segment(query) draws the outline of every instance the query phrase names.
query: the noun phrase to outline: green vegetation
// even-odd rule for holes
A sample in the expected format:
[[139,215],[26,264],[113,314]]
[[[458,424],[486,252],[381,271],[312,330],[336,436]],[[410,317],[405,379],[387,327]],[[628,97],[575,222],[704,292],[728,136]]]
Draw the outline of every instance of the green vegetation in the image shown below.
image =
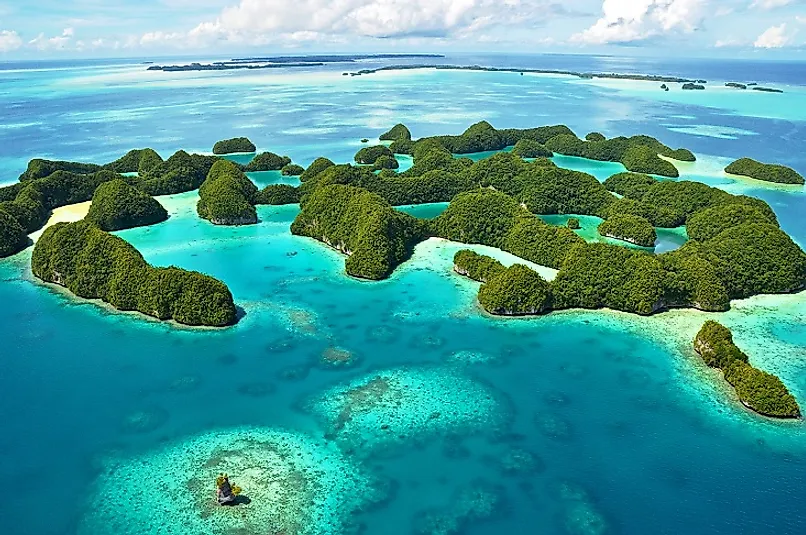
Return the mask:
[[572,230],[577,230],[581,228],[580,220],[577,218],[569,218],[566,223],[568,228]]
[[647,219],[639,216],[628,214],[618,214],[607,219],[600,224],[597,231],[603,236],[622,240],[643,247],[654,247],[657,236],[655,229]]
[[[124,179],[119,175],[110,171],[103,170],[90,174],[80,174],[64,171],[57,171],[44,178],[36,179],[31,179],[21,183],[21,188],[13,186],[10,188],[17,193],[13,200],[0,202],[0,211],[14,218],[26,234],[36,231],[47,222],[50,210],[65,205],[89,201],[92,197],[97,187],[105,182],[116,179]],[[17,249],[11,255],[22,249],[17,240],[12,239],[3,249],[11,251],[11,244],[17,245]],[[14,236],[13,231],[8,236]]]
[[303,182],[315,177],[320,173],[326,169],[335,165],[332,161],[323,157],[318,158],[301,174],[300,179]]
[[433,220],[432,227],[438,236],[454,241],[479,244],[502,248],[508,233],[520,218],[534,217],[513,198],[502,193],[491,190],[481,190],[476,192],[463,193],[456,196],[445,211]]
[[317,239],[347,254],[346,269],[351,276],[373,280],[387,278],[398,265],[409,258],[415,245],[425,237],[424,229],[417,219],[396,210],[379,196],[359,188],[337,184],[318,187],[302,204],[302,210],[291,226],[292,233]]
[[0,210],[0,258],[12,255],[24,249],[28,244],[28,238],[25,231],[15,218],[4,211]]
[[604,186],[610,191],[631,199],[639,199],[648,191],[650,187],[659,182],[652,177],[644,174],[627,172],[613,175],[604,181]]
[[193,155],[181,150],[172,155],[169,159],[154,167],[144,174],[141,174],[134,184],[140,189],[151,196],[167,195],[181,193],[198,189],[204,181],[213,165],[220,158],[213,156]]
[[365,147],[356,152],[355,159],[356,163],[370,165],[375,164],[378,159],[382,157],[386,157],[394,159],[394,154],[388,147],[381,145]]
[[770,164],[765,164],[749,158],[742,158],[732,163],[725,168],[726,173],[745,176],[759,180],[770,182],[786,184],[804,184],[804,177],[791,168],[780,165]]
[[682,90],[704,90],[706,89],[704,85],[700,84],[690,83],[684,83],[681,87]]
[[379,139],[383,141],[389,141],[406,140],[410,141],[412,138],[411,132],[409,130],[405,125],[401,124],[397,124],[388,131],[382,134]]
[[136,173],[144,175],[158,166],[163,163],[163,160],[157,152],[149,148],[144,149],[138,149],[130,151],[125,155],[119,159],[104,166],[104,168],[118,173]]
[[235,163],[225,160],[219,160],[212,167],[206,179],[199,189],[199,200],[197,204],[197,211],[199,216],[217,225],[243,225],[257,223],[257,215],[254,205],[258,192],[256,187],[246,176]]
[[558,168],[533,166],[518,176],[515,181],[524,187],[521,192],[508,188],[503,190],[513,195],[528,207],[533,214],[580,214],[601,216],[605,214],[607,207],[617,199],[592,175],[576,171]]
[[374,171],[378,171],[386,169],[390,170],[399,169],[399,163],[394,156],[382,155],[375,161],[372,168]]
[[690,240],[704,241],[714,238],[727,229],[744,223],[765,223],[778,226],[776,219],[758,208],[748,204],[724,204],[705,209],[696,213],[689,217],[686,223],[686,229]]
[[629,147],[623,154],[621,161],[628,170],[635,173],[652,174],[669,177],[678,177],[679,173],[673,164],[658,157],[654,150],[646,146]]
[[481,286],[478,296],[479,302],[486,311],[492,314],[513,316],[541,314],[549,310],[551,305],[551,289],[549,284],[536,272],[521,264],[515,264],[494,276]]
[[256,147],[247,137],[239,137],[230,139],[218,141],[213,148],[213,154],[220,155],[236,153],[251,153],[256,152]]
[[30,161],[26,170],[19,178],[20,181],[34,180],[44,178],[58,171],[63,171],[76,174],[90,174],[95,173],[101,170],[101,166],[95,164],[72,162],[47,160],[37,158]]
[[713,265],[719,277],[732,299],[744,298],[759,294],[789,293],[803,289],[806,285],[806,255],[790,237],[776,226],[764,223],[745,223],[728,229],[699,246],[702,253]]
[[275,171],[283,169],[286,166],[291,164],[291,159],[287,156],[281,156],[271,152],[263,152],[250,161],[242,170],[246,172],[256,172]]
[[598,132],[591,132],[586,135],[585,138],[588,141],[605,141],[606,137],[602,134]]
[[471,279],[482,283],[486,282],[505,271],[506,269],[500,262],[490,257],[479,254],[471,250],[464,249],[457,252],[454,256],[454,271]]
[[298,204],[300,201],[300,196],[299,189],[290,185],[282,184],[276,184],[267,186],[258,192],[255,198],[255,205],[277,205]]
[[154,198],[144,193],[120,179],[115,179],[101,184],[95,191],[92,200],[86,219],[105,231],[113,231],[155,224],[168,219],[168,214],[164,207]]
[[620,162],[631,171],[656,174],[664,176],[675,177],[679,176],[677,169],[670,163],[658,157],[659,154],[680,161],[695,161],[695,156],[689,151],[685,149],[672,149],[654,138],[646,136],[619,137],[601,140],[594,136],[594,141],[581,140],[571,133],[556,136],[545,143],[546,148],[556,153],[602,161]]
[[734,387],[741,402],[750,409],[762,415],[779,418],[797,418],[801,415],[798,403],[778,377],[754,368],[748,361],[748,357],[734,344],[731,331],[715,321],[709,320],[703,326],[694,340],[694,346],[708,366],[720,369],[724,372],[725,379]]
[[281,174],[284,176],[298,176],[302,175],[305,170],[303,167],[292,163],[293,164],[288,164],[284,166],[281,170]]
[[640,217],[647,220],[653,227],[670,228],[674,228],[681,225],[681,215],[678,213],[664,206],[656,206],[643,201],[639,201],[628,198],[622,198],[614,201],[604,210],[603,214],[606,219],[621,215],[630,215]]
[[520,139],[515,145],[512,151],[514,154],[522,158],[549,158],[553,156],[553,153],[540,143],[531,139]]
[[714,312],[727,311],[730,306],[730,298],[725,287],[714,266],[707,260],[698,247],[692,241],[679,249],[657,256],[667,274],[665,282],[664,300],[667,307],[687,307],[691,306],[701,310]]
[[552,285],[555,309],[572,308],[584,308],[593,309],[605,307],[645,315],[651,314],[664,308],[664,283],[666,274],[659,260],[654,255],[613,245],[597,243],[575,245],[566,257],[562,267]]
[[536,217],[532,216],[520,218],[514,226],[509,230],[504,239],[501,248],[515,255],[537,264],[557,269],[561,268],[568,254],[575,245],[583,244],[584,240],[568,228],[551,226]]
[[33,274],[44,281],[62,285],[78,296],[89,299],[100,299],[120,310],[137,311],[164,320],[172,319],[183,324],[223,327],[236,322],[236,310],[230,291],[222,282],[205,275],[176,268],[155,268],[147,264],[140,253],[126,241],[103,231],[90,222],[81,221],[72,224],[60,223],[46,229],[34,248],[32,259]]

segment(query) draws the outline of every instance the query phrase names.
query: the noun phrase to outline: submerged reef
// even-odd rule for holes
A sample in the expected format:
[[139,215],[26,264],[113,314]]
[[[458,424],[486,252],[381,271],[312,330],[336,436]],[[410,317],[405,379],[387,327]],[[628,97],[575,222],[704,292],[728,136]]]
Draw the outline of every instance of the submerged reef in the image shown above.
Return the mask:
[[465,433],[482,429],[486,430],[495,429],[503,423],[505,415],[495,392],[488,387],[453,368],[401,368],[377,372],[329,389],[306,404],[307,409],[324,423],[328,434],[344,446],[363,455],[377,448],[394,445],[410,439],[421,439],[435,435]]
[[206,275],[173,267],[165,268],[153,268],[131,244],[98,228],[90,222],[81,221],[74,223],[60,223],[46,229],[34,248],[31,263],[33,274],[41,280],[63,286],[79,297],[90,299],[100,299],[119,310],[136,311],[163,320],[173,320],[186,325],[223,327],[235,323],[237,316],[231,293],[225,284]]
[[778,377],[753,367],[748,361],[748,356],[735,345],[731,331],[717,322],[709,320],[703,326],[694,340],[694,347],[708,366],[720,369],[724,374],[725,379],[733,386],[740,401],[748,408],[762,415],[779,418],[799,418],[801,414],[798,403]]
[[485,481],[479,480],[456,490],[450,501],[450,505],[444,509],[419,511],[415,516],[415,534],[420,535],[457,535],[464,532],[471,525],[476,525],[495,516],[503,506],[504,498],[504,487],[489,484]]
[[[253,535],[272,534],[299,535],[339,534],[351,532],[350,514],[381,498],[374,482],[347,459],[335,447],[301,434],[258,428],[245,428],[228,431],[216,431],[176,443],[141,458],[110,460],[95,486],[95,493],[77,530],[80,535],[109,532],[125,535],[144,535],[148,534],[183,535],[190,533],[217,535]],[[222,473],[230,474],[231,481],[242,489],[235,506],[220,506],[215,499],[215,479]]]

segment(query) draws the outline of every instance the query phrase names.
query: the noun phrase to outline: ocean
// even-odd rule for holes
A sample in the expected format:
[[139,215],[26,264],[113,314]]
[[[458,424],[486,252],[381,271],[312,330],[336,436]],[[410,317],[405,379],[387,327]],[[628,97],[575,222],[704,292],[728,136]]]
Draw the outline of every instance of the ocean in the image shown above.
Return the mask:
[[[806,402],[806,295],[763,296],[740,302],[724,315],[680,310],[645,319],[609,311],[573,311],[526,319],[494,319],[483,315],[475,301],[477,285],[450,272],[457,244],[430,239],[386,282],[360,282],[346,277],[342,255],[288,231],[298,207],[258,207],[259,225],[217,228],[195,215],[196,192],[159,198],[172,217],[161,225],[118,232],[153,264],[203,271],[226,282],[245,315],[236,327],[195,331],[109,310],[35,282],[30,273],[30,249],[0,262],[0,404],[0,473],[5,476],[0,518],[16,532],[35,535],[253,533],[286,533],[449,534],[537,533],[554,534],[806,534],[806,424],[763,419],[743,409],[719,375],[704,366],[690,344],[696,331],[708,317],[727,324],[755,366],[779,375],[802,405]],[[806,174],[806,63],[694,60],[557,55],[459,56],[428,60],[437,63],[674,75],[710,80],[706,92],[661,91],[658,83],[581,79],[561,76],[422,70],[342,77],[344,72],[399,62],[374,60],[318,68],[214,72],[147,72],[143,60],[0,63],[0,185],[14,183],[31,157],[108,162],[133,148],[153,147],[166,158],[178,149],[209,152],[218,139],[247,135],[256,145],[307,165],[320,155],[345,164],[360,147],[400,121],[417,137],[458,133],[481,119],[501,128],[566,124],[581,135],[594,130],[609,136],[647,134],[697,153],[698,163],[680,166],[682,177],[764,199],[774,208],[784,230],[806,247],[806,196],[804,189],[729,177],[720,170],[733,159],[745,156],[791,166]],[[210,506],[215,481],[204,479],[221,467],[253,502],[224,513]],[[605,178],[622,166],[558,157],[558,163]],[[754,82],[783,89],[782,95],[727,90],[727,81]],[[258,186],[285,181],[277,172],[251,175]],[[249,481],[275,478],[279,487],[262,495]],[[406,208],[421,217],[434,217],[444,206]],[[664,236],[663,251],[678,246],[685,238],[673,233]],[[189,63],[185,57],[158,60],[158,64]]]

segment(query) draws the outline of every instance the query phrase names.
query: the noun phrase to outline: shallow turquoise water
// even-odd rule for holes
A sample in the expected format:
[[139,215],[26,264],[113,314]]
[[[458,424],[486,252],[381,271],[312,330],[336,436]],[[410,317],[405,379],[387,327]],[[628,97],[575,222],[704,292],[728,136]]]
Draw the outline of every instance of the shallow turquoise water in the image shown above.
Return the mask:
[[[173,217],[158,226],[121,232],[152,264],[200,270],[226,281],[246,315],[236,327],[220,331],[189,330],[117,313],[71,298],[32,281],[28,272],[30,251],[0,262],[0,379],[4,432],[0,437],[0,473],[24,489],[0,501],[0,518],[23,534],[117,533],[88,523],[91,510],[116,504],[94,496],[111,475],[110,466],[147,466],[163,452],[206,433],[247,425],[287,430],[339,448],[351,463],[386,483],[387,498],[348,517],[370,533],[409,534],[421,529],[428,512],[455,519],[462,534],[519,533],[532,528],[544,533],[804,533],[806,518],[799,505],[806,496],[806,431],[802,423],[782,424],[756,418],[739,408],[687,348],[683,352],[663,343],[661,331],[634,328],[627,319],[602,313],[570,313],[526,320],[493,320],[482,315],[475,306],[476,285],[450,273],[451,248],[421,250],[387,282],[365,283],[346,278],[341,255],[287,232],[297,207],[259,207],[260,225],[240,228],[214,227],[196,217],[194,192],[161,199]],[[0,163],[9,182],[33,155],[106,161],[135,146],[155,146],[165,154],[177,148],[209,150],[218,138],[248,134],[262,149],[288,154],[304,165],[321,154],[346,163],[360,146],[360,137],[373,137],[402,119],[419,135],[461,131],[478,118],[505,127],[565,122],[582,133],[598,129],[610,135],[645,132],[700,153],[728,157],[750,153],[763,160],[804,141],[802,122],[746,118],[724,110],[643,99],[625,100],[610,89],[546,78],[523,79],[484,73],[440,73],[357,79],[253,77],[226,76],[148,85],[121,80],[118,66],[103,84],[83,83],[87,70],[79,66],[67,72],[36,74],[37,83],[57,92],[26,93],[26,74],[4,75],[7,91],[1,97],[7,124],[40,123],[0,132]],[[428,376],[440,414],[427,428],[419,421],[418,406],[403,405],[391,411],[404,439],[390,439],[376,427],[332,441],[330,422],[310,404],[330,389],[397,369]],[[739,342],[749,344],[758,332],[772,341],[760,364],[779,373],[802,403],[806,400],[806,320],[799,305],[791,313],[731,315]],[[730,180],[701,170],[688,176],[766,199],[775,209],[785,229],[806,244],[804,192]],[[454,381],[487,391],[495,425],[465,421],[440,393]],[[694,117],[691,123],[751,128],[764,135],[728,140],[665,131],[658,119],[673,115]],[[476,520],[466,506],[467,489],[481,489],[498,500]],[[322,365],[321,354],[334,346],[356,355],[353,367],[335,369]],[[151,510],[126,511],[141,521],[129,527],[131,533],[155,533]],[[584,166],[602,180],[615,166],[562,159],[570,167]],[[252,176],[259,186],[283,180],[278,172]],[[438,214],[440,205],[406,209],[423,218]],[[803,170],[806,164],[798,152],[788,162]],[[181,533],[181,514],[168,518]]]

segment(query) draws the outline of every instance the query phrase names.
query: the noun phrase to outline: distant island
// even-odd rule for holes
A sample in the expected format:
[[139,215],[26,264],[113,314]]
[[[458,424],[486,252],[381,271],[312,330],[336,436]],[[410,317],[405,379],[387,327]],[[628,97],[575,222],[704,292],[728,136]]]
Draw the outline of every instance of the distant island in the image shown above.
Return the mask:
[[362,55],[314,55],[292,56],[278,56],[239,58],[235,58],[229,61],[214,62],[205,64],[196,62],[183,65],[152,65],[146,70],[153,71],[177,72],[188,71],[220,71],[246,69],[304,68],[321,66],[332,63],[354,63],[358,61],[376,59],[406,59],[439,58],[445,57],[438,54],[366,54]]
[[345,72],[344,75],[356,76],[367,75],[387,71],[414,70],[425,69],[448,70],[493,72],[503,72],[564,75],[573,76],[585,79],[591,79],[596,78],[647,81],[670,83],[693,83],[698,81],[685,78],[670,76],[610,73],[594,73],[564,70],[550,69],[518,68],[508,68],[488,67],[476,65],[428,64],[401,64],[399,65],[391,65],[373,69],[364,69],[353,72]]

